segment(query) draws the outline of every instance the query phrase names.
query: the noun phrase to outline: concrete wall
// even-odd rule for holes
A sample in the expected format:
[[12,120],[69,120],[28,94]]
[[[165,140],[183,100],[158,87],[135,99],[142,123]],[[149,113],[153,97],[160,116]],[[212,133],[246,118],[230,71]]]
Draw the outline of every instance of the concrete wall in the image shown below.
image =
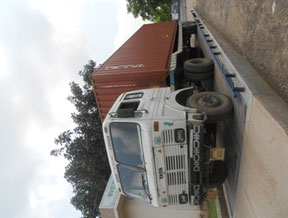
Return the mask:
[[125,196],[120,194],[116,188],[116,187],[113,179],[111,175],[108,182],[99,207],[102,218],[163,218],[161,217],[170,218],[174,218],[178,217],[185,218],[208,218],[208,208],[205,202],[201,207],[197,206],[182,206],[180,209],[179,206],[175,207],[161,207],[157,208],[143,201],[131,198]]
[[158,208],[151,206],[151,205],[139,200],[135,199],[130,199],[123,196],[123,202],[121,210],[122,212],[121,216],[118,218],[148,218],[146,217],[153,218],[163,218],[161,217],[170,218],[175,218],[179,217],[184,218],[208,218],[208,214],[206,205],[201,211],[199,207],[186,207],[186,209],[181,209],[163,208]]
[[[201,18],[212,26],[223,35],[226,40],[252,64],[255,68],[281,95],[284,100],[288,102],[288,18],[287,14],[288,8],[287,0],[219,0],[193,0],[195,8]],[[192,0],[187,0],[187,2],[192,2]]]
[[288,178],[288,135],[282,127],[265,108],[262,98],[258,96],[254,98],[249,112],[251,117],[246,125],[244,142],[242,152],[241,169],[239,175],[237,194],[235,202],[234,215],[235,218],[283,218],[287,217],[288,211],[287,203],[288,201],[288,188],[287,184]]

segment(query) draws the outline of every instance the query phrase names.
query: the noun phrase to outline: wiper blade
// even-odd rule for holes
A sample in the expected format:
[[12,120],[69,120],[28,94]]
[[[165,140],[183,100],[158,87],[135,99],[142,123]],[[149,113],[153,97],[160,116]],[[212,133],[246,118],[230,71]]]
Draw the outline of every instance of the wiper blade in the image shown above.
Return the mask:
[[152,199],[146,188],[146,182],[144,176],[144,174],[141,174],[142,180],[142,185],[144,190],[150,201],[152,200]]

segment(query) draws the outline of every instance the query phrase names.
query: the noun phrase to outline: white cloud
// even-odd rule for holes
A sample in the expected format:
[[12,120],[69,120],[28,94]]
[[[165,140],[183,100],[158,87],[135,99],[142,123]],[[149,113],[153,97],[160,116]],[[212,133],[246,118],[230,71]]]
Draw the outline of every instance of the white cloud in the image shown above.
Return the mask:
[[24,101],[23,96],[22,97],[21,93],[17,92],[15,92],[12,94],[11,101],[12,105],[14,105],[14,107],[21,107],[19,106],[23,105]]
[[[75,212],[72,205],[70,204],[71,186],[67,184],[67,183],[63,177],[64,171],[64,167],[59,167],[67,163],[66,161],[60,158],[51,157],[50,161],[42,164],[42,166],[38,168],[35,178],[36,178],[32,184],[32,188],[29,193],[29,205],[30,207],[29,218],[36,218],[66,217],[69,215],[70,217],[77,218],[80,216],[80,212]],[[60,210],[63,213],[59,213]],[[39,213],[41,216],[39,217]]]
[[67,193],[68,195],[68,190],[67,183],[63,180],[58,179],[56,183],[52,184],[48,184],[40,186],[38,190],[39,197],[44,199],[47,201],[54,201],[66,199]]
[[0,64],[0,81],[6,74],[7,76],[8,71],[8,67],[7,60],[5,53],[4,46],[3,47],[0,43],[0,61],[1,59]]
[[[72,25],[62,31],[59,24],[54,24],[56,18],[52,18],[39,9],[35,7],[31,10],[24,1],[18,2],[7,1],[0,3],[0,96],[1,105],[0,116],[2,123],[0,127],[1,144],[0,163],[0,177],[1,183],[0,190],[1,194],[0,199],[1,208],[0,217],[19,218],[38,218],[79,217],[79,212],[76,212],[70,202],[72,194],[71,186],[64,179],[64,168],[67,162],[61,158],[52,157],[48,154],[53,149],[54,139],[62,131],[71,127],[71,106],[66,99],[69,92],[68,82],[77,79],[77,72],[87,60],[87,50],[81,48],[81,43],[85,40],[79,40],[82,34],[76,34],[78,26],[74,30]],[[64,40],[55,40],[55,36],[59,38]],[[63,109],[57,112],[57,107]],[[60,24],[63,25],[68,19]]]
[[29,207],[28,209],[30,218],[40,218],[38,214],[41,214],[41,218],[49,218],[61,215],[57,211],[64,209],[61,207],[67,207],[70,211],[74,211],[74,218],[77,213],[74,210],[72,205],[70,205],[71,191],[72,193],[71,187],[64,178],[64,166],[67,165],[67,161],[61,157],[54,157],[49,155],[50,151],[53,147],[53,140],[60,131],[60,127],[48,128],[42,126],[35,120],[31,120],[26,132],[25,139],[26,137],[25,144],[29,149],[33,150],[41,161],[38,164],[34,174],[33,179],[30,183],[29,194]]
[[1,103],[0,116],[2,123],[0,127],[1,146],[0,159],[0,178],[1,182],[0,191],[0,217],[19,218],[42,218],[79,217],[79,212],[76,212],[70,202],[72,191],[70,184],[63,178],[66,162],[63,158],[49,156],[50,150],[54,148],[54,138],[63,131],[74,127],[69,114],[75,109],[66,99],[70,93],[69,82],[81,80],[77,74],[91,57],[96,58],[97,63],[103,61],[141,26],[143,22],[126,13],[126,2],[122,0],[21,0],[6,1],[0,1],[0,99]]
[[132,14],[128,14],[126,6],[126,1],[120,0],[114,0],[117,2],[118,6],[117,19],[118,27],[118,31],[114,41],[114,45],[117,50],[128,38],[130,38],[143,24],[148,23],[152,23],[148,21],[144,21],[140,18],[135,19]]
[[77,33],[81,32],[80,23],[80,16],[82,12],[84,1],[78,0],[48,0],[50,1],[44,0],[30,0],[29,3],[31,8],[36,9],[40,11],[47,17],[50,22],[54,27],[57,33],[57,37],[55,37],[64,41],[69,40],[73,40],[73,39]]
[[60,86],[58,86],[54,87],[54,89],[50,91],[48,95],[51,113],[53,114],[55,120],[57,120],[58,126],[60,129],[65,127],[66,126],[70,126],[72,125],[72,121],[71,119],[67,120],[67,114],[70,114],[75,111],[75,109],[73,105],[67,100],[68,94],[66,94],[70,92],[70,87],[69,89],[68,83],[64,83],[65,85],[64,87]]

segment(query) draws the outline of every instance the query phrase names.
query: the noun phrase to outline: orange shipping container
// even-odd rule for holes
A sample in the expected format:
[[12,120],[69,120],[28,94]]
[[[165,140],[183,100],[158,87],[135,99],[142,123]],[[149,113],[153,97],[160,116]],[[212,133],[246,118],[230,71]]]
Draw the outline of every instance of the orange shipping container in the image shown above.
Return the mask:
[[175,21],[161,23],[144,25],[129,39],[98,69],[92,74],[94,93],[102,122],[112,106],[114,102],[121,93],[133,90],[149,88],[157,86],[162,87],[167,86],[166,82],[169,75],[170,60],[176,36],[177,24]]

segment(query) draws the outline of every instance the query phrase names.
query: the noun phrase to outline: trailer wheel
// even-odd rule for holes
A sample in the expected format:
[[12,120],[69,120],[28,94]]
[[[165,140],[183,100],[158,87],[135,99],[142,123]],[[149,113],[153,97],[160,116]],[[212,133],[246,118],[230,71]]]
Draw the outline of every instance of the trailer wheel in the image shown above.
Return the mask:
[[212,172],[209,176],[209,188],[216,188],[220,186],[224,183],[226,179],[228,174],[227,169],[227,167],[224,161],[216,160],[218,161],[215,161],[211,162]]
[[223,120],[227,118],[230,114],[232,112],[233,106],[232,102],[230,98],[222,94],[215,92],[200,92],[194,94],[187,99],[186,104],[187,107],[195,108],[200,112],[205,112],[207,116],[207,121],[210,122],[218,122]]
[[189,72],[185,70],[184,73],[184,77],[189,80],[192,81],[197,82],[206,80],[210,79],[213,75],[213,72],[212,71],[208,72],[195,73]]
[[214,64],[212,59],[206,58],[193,58],[195,59],[190,59],[185,61],[184,64],[184,69],[189,72],[196,73],[209,72],[213,70]]

